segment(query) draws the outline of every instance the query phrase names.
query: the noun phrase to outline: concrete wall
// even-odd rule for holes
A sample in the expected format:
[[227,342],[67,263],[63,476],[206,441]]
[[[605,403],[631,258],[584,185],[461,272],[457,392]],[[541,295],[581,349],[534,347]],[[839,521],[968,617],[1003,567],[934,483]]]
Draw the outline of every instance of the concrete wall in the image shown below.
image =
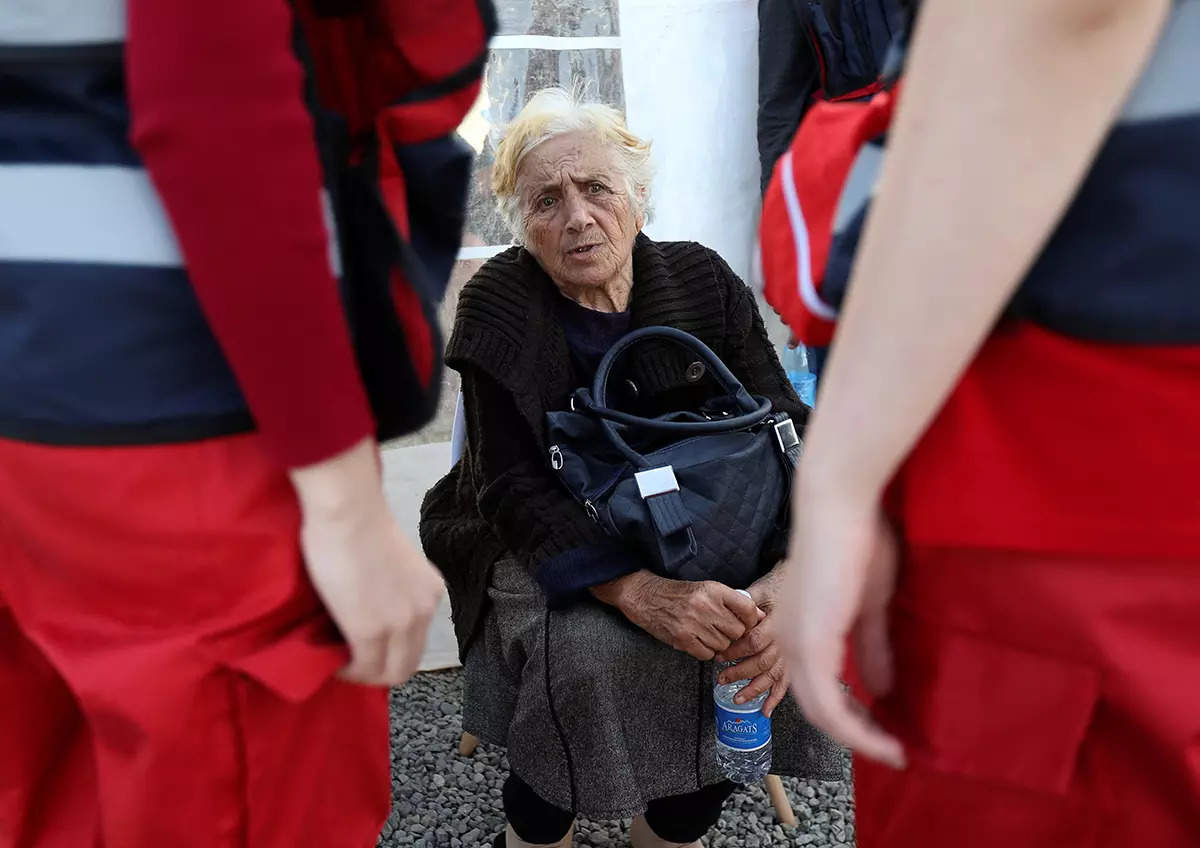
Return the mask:
[[[432,442],[401,447],[388,447],[382,452],[385,488],[389,503],[405,531],[418,546],[417,524],[420,504],[425,492],[447,471],[450,451],[448,442]],[[448,597],[444,599],[431,630],[420,669],[425,670],[458,666],[457,648],[450,619]]]

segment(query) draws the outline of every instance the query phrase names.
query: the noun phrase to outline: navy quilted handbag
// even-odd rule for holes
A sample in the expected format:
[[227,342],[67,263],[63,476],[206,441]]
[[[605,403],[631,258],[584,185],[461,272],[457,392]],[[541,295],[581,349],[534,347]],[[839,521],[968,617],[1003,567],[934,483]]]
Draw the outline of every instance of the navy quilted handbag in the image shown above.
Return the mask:
[[[786,414],[773,412],[769,399],[751,396],[715,353],[692,335],[670,327],[646,327],[627,334],[611,348],[600,364],[591,390],[579,389],[571,395],[570,410],[547,413],[551,466],[591,519],[644,554],[651,570],[674,579],[718,581],[742,589],[760,575],[760,558],[766,543],[785,521],[791,474],[802,448],[794,424]],[[665,339],[682,345],[705,361],[724,394],[707,402],[701,410],[676,412],[656,418],[641,417],[607,408],[607,384],[615,364],[634,344],[649,339]]]

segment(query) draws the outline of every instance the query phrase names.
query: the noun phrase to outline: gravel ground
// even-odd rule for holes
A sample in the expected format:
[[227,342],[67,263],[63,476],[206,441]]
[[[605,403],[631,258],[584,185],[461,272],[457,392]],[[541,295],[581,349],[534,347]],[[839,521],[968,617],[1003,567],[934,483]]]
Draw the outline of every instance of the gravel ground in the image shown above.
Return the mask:
[[[501,803],[501,787],[508,770],[504,749],[482,744],[471,758],[460,757],[457,750],[461,729],[462,672],[458,671],[422,674],[392,695],[393,812],[378,841],[380,848],[399,846],[451,846],[455,848],[487,847],[504,825]],[[853,846],[854,816],[847,762],[844,782],[811,782],[789,779],[783,780],[800,824],[787,830],[778,825],[762,784],[742,790],[731,798],[720,821],[704,842],[710,848],[761,848],[765,846]],[[580,820],[574,845],[598,848],[617,848],[628,844],[625,834],[628,823]]]

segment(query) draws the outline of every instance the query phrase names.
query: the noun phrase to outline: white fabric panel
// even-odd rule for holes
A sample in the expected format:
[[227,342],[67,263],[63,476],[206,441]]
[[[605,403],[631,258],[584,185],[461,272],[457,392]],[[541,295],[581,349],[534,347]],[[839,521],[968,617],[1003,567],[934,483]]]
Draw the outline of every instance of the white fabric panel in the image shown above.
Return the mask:
[[0,0],[0,45],[61,45],[107,43],[123,41],[126,33],[126,19],[125,0]]
[[1200,111],[1200,0],[1177,0],[1172,16],[1167,25],[1157,51],[1132,95],[1122,116],[1125,122],[1147,121]]
[[[0,261],[50,261],[129,266],[180,267],[185,263],[164,206],[146,170],[124,166],[0,164]],[[331,203],[326,191],[322,189],[319,198],[328,236],[328,260],[333,274],[340,277],[341,267]]]
[[620,24],[627,118],[632,131],[653,141],[655,218],[645,231],[656,240],[686,239],[698,241],[718,251],[743,279],[748,279],[759,211],[759,170],[756,136],[757,86],[757,5],[755,0],[620,0]]
[[143,266],[179,267],[182,263],[180,251],[160,200],[146,172],[138,168],[110,166],[38,165],[0,165],[0,260],[54,261]]

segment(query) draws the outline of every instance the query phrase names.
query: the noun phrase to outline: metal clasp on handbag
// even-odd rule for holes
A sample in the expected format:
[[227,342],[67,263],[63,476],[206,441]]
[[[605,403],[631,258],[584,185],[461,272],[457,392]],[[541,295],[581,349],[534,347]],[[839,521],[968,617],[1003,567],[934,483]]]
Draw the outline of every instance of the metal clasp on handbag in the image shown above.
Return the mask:
[[773,429],[779,446],[781,451],[785,456],[792,450],[802,446],[793,422],[790,418],[786,418],[773,425]]
[[656,496],[673,492],[678,492],[680,488],[672,466],[668,465],[635,473],[635,479],[639,488],[639,492],[643,500]]

